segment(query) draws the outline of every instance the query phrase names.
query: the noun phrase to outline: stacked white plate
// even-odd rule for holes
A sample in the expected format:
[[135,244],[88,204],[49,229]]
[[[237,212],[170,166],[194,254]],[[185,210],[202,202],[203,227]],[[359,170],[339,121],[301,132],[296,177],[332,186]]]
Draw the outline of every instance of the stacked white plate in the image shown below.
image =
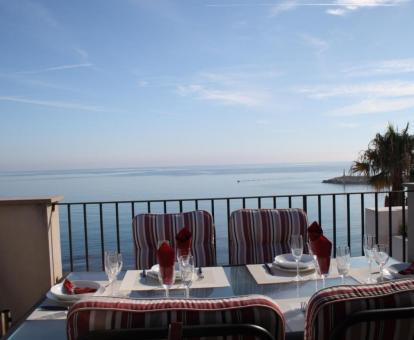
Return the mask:
[[[296,266],[296,262],[292,254],[288,253],[286,254],[282,254],[275,257],[273,264],[273,266],[280,270],[291,272],[296,272],[297,268]],[[301,272],[306,272],[314,270],[314,265],[313,260],[311,256],[307,254],[303,254],[298,264],[299,270]]]
[[68,305],[73,303],[78,300],[96,295],[102,294],[106,290],[103,286],[98,283],[94,281],[80,280],[71,280],[75,287],[79,288],[83,288],[88,287],[97,289],[97,291],[93,293],[77,294],[68,294],[64,288],[62,282],[52,287],[51,288],[47,295],[48,298],[62,304]]
[[[147,270],[147,275],[156,280],[158,280],[159,266],[157,263],[156,265],[152,266],[150,270],[148,272]],[[176,264],[175,271],[175,281],[177,281],[181,280],[181,275],[179,270],[178,269],[178,264]]]

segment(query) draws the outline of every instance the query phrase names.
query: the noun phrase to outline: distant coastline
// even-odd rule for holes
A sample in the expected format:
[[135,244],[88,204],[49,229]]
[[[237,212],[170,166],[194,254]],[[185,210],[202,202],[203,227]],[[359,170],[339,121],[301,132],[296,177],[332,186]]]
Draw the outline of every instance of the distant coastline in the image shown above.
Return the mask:
[[356,184],[354,185],[369,184],[369,177],[367,176],[350,176],[345,175],[337,177],[321,181],[323,183],[349,185]]

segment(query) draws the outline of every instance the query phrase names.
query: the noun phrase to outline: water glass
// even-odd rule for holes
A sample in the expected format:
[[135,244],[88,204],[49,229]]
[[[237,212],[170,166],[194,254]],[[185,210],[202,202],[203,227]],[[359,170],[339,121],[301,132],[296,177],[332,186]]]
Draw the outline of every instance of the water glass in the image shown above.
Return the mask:
[[342,246],[338,246],[336,249],[336,258],[337,268],[338,272],[341,277],[342,281],[342,284],[344,284],[344,280],[346,275],[348,274],[350,267],[350,251],[349,246],[346,245]]
[[292,235],[291,237],[291,241],[290,243],[292,256],[294,257],[296,264],[296,274],[295,281],[299,281],[302,279],[299,275],[299,262],[302,256],[303,252],[303,240],[302,235]]
[[373,253],[373,249],[375,245],[375,236],[371,235],[364,235],[363,245],[364,253],[365,256],[368,261],[369,267],[369,276],[367,282],[369,283],[373,282],[372,275],[372,265]]
[[182,282],[185,287],[185,297],[188,298],[190,297],[190,287],[192,284],[194,276],[194,269],[195,269],[193,256],[189,255],[184,255],[179,257],[179,266],[181,278]]
[[122,258],[122,254],[118,253],[114,251],[105,251],[104,261],[105,267],[105,271],[108,277],[109,282],[110,286],[115,280],[117,276],[121,270],[123,263]]
[[388,262],[389,256],[388,250],[388,246],[384,244],[378,244],[374,246],[373,251],[373,256],[377,264],[379,265],[380,269],[380,276],[379,280],[383,282],[383,269],[384,265]]

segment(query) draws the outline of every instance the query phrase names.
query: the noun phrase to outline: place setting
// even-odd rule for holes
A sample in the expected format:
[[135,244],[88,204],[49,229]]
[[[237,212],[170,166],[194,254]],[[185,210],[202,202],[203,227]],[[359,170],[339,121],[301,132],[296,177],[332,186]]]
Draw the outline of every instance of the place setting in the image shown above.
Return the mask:
[[65,278],[63,281],[51,287],[51,289],[47,292],[46,297],[56,303],[56,305],[46,306],[41,306],[41,309],[46,310],[55,310],[60,306],[67,307],[79,300],[95,296],[103,296],[114,295],[115,291],[115,281],[122,268],[123,263],[121,254],[113,251],[106,251],[104,255],[105,271],[108,278],[107,282],[87,280],[82,280]]
[[158,242],[156,253],[157,263],[147,270],[128,270],[120,286],[120,290],[127,291],[138,291],[165,290],[165,296],[169,297],[169,290],[185,289],[184,297],[188,298],[190,295],[190,289],[226,287],[231,286],[222,267],[208,267],[196,266],[196,260],[191,253],[192,235],[188,227],[184,227],[178,233],[175,238],[175,250],[169,240],[162,240]]

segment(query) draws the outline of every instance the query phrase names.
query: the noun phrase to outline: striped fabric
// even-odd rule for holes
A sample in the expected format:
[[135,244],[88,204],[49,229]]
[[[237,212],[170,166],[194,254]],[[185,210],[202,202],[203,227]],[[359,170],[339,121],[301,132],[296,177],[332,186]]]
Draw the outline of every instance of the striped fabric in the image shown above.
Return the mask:
[[139,269],[148,269],[152,266],[157,263],[156,253],[158,241],[163,240],[169,240],[171,245],[175,248],[175,238],[177,234],[184,226],[188,226],[192,234],[192,252],[196,266],[212,266],[216,265],[215,239],[215,230],[213,225],[212,216],[206,211],[199,210],[189,212],[174,214],[140,214],[134,217],[132,225],[136,256],[136,267]]
[[301,209],[242,209],[232,212],[230,219],[229,232],[229,247],[230,265],[272,262],[276,254],[290,253],[290,248],[289,244],[291,235],[296,234],[300,234],[304,236],[305,253],[307,251],[306,244],[308,223],[306,213]]
[[[403,307],[414,306],[414,280],[399,280],[379,284],[338,286],[322,290],[314,294],[309,302],[306,316],[305,327],[305,340],[323,340],[328,338],[334,327],[345,320],[346,316],[358,311],[384,308]],[[363,340],[367,339],[380,340],[414,339],[414,319],[407,319],[405,320],[395,320],[379,321],[359,324],[352,327],[340,338],[350,340]]]
[[285,321],[282,313],[276,304],[269,298],[259,295],[252,295],[243,297],[216,299],[172,299],[150,300],[138,300],[101,297],[92,298],[87,300],[81,300],[73,305],[70,309],[67,316],[67,336],[69,340],[74,340],[79,336],[83,335],[92,330],[127,329],[136,328],[167,327],[172,322],[181,322],[185,325],[206,325],[213,324],[246,323],[256,324],[265,328],[278,340],[284,339],[285,327]]

